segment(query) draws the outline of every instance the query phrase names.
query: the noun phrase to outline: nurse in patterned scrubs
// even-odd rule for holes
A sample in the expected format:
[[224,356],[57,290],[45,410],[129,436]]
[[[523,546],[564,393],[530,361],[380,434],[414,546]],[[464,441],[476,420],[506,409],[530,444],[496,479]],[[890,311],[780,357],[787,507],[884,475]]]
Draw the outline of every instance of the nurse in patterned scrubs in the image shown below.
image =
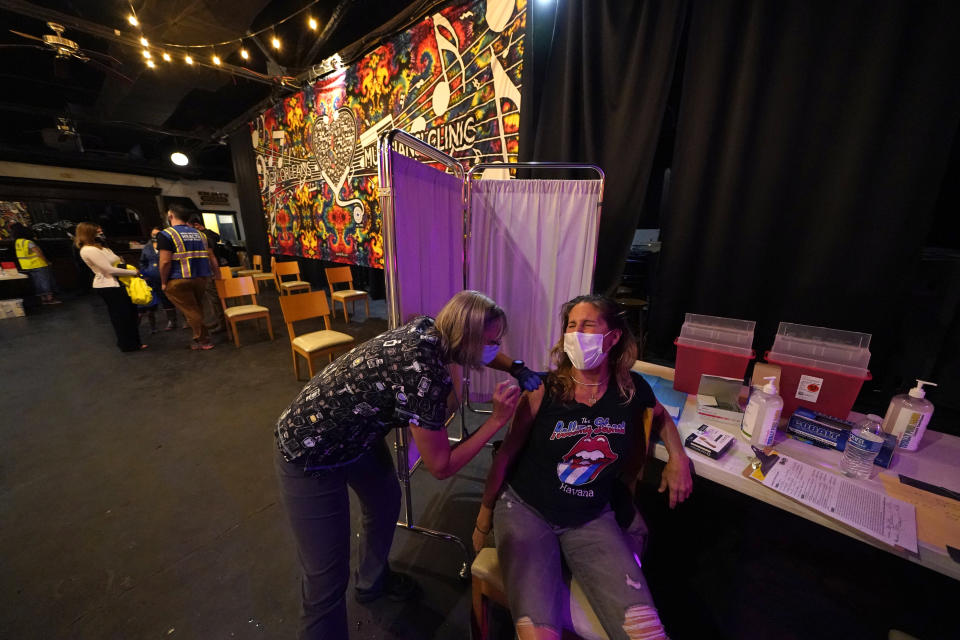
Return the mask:
[[[363,515],[358,564],[355,573],[355,599],[367,603],[382,596],[401,601],[412,597],[418,589],[411,577],[389,570],[388,557],[400,508],[401,494],[392,457],[384,438],[394,427],[408,425],[428,472],[440,479],[452,476],[480,451],[486,442],[511,419],[522,389],[532,391],[541,385],[540,377],[518,360],[514,361],[498,350],[507,325],[504,311],[485,295],[475,291],[461,291],[450,300],[434,319],[423,315],[354,348],[317,373],[277,422],[275,433],[277,446],[276,465],[282,495],[297,544],[302,573],[302,598],[301,639],[348,639],[345,594],[350,575],[350,523],[348,485],[359,498]],[[456,406],[450,366],[475,368],[487,366],[511,373],[520,385],[500,382],[493,395],[493,413],[472,435],[451,450],[444,424]]]

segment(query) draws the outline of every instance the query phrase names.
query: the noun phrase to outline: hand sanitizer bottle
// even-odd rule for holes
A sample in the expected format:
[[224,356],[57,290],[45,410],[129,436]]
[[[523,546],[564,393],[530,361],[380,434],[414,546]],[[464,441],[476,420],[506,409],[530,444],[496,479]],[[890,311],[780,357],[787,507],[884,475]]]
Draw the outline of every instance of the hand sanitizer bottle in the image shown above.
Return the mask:
[[764,377],[767,381],[762,390],[756,390],[752,393],[744,414],[742,431],[751,434],[751,444],[759,448],[771,445],[774,440],[783,406],[783,400],[778,394],[775,384],[776,377]]
[[899,449],[910,451],[916,450],[934,410],[934,406],[930,401],[925,399],[924,385],[937,386],[937,384],[917,379],[917,386],[911,389],[908,394],[901,394],[892,398],[883,421],[883,431],[896,435]]

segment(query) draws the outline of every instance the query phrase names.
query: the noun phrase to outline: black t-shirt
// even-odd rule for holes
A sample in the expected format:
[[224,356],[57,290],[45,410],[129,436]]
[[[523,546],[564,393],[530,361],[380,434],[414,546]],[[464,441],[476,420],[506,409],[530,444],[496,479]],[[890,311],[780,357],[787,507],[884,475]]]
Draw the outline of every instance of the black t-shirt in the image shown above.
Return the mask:
[[440,336],[432,318],[421,316],[402,326],[379,335],[342,355],[315,376],[278,420],[275,432],[278,446],[288,461],[304,459],[306,471],[342,466],[359,458],[392,428],[412,422],[425,429],[436,430],[444,428],[447,412],[446,400],[452,389],[452,380],[440,357]]
[[524,446],[507,478],[508,484],[518,496],[555,526],[578,526],[598,516],[608,504],[614,483],[626,459],[643,436],[642,410],[656,406],[655,396],[646,381],[639,374],[631,373],[635,388],[634,398],[625,406],[615,381],[611,380],[605,393],[592,407],[577,402],[563,403],[556,399],[551,389],[547,389]]

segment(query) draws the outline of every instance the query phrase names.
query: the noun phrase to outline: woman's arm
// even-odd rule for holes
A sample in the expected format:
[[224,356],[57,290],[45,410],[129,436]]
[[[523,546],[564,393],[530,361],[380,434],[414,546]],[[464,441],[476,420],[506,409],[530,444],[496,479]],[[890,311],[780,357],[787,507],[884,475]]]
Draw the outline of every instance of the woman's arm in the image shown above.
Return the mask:
[[497,386],[493,395],[493,413],[474,433],[456,447],[451,449],[446,429],[430,430],[411,423],[410,430],[426,468],[435,478],[444,479],[456,473],[476,455],[487,441],[509,421],[516,408],[520,393],[519,388],[511,383],[501,382]]
[[[127,277],[137,275],[138,271],[114,267],[108,254],[103,250],[92,247],[84,247],[81,251],[81,255],[90,266],[96,271],[102,274],[117,277]],[[120,258],[112,254],[118,259]]]
[[486,481],[480,509],[477,518],[473,537],[475,552],[482,548],[486,534],[491,530],[493,508],[507,472],[524,446],[543,397],[543,387],[535,391],[523,394],[519,401],[514,419],[500,448],[494,456]]
[[[676,425],[664,407],[658,402],[654,410],[653,425],[653,434],[658,433],[666,448],[669,456],[661,477],[661,482],[657,492],[662,493],[669,488],[669,507],[673,508],[688,497],[692,490],[691,463],[684,450],[682,442]],[[656,442],[656,438],[652,435],[651,442]]]

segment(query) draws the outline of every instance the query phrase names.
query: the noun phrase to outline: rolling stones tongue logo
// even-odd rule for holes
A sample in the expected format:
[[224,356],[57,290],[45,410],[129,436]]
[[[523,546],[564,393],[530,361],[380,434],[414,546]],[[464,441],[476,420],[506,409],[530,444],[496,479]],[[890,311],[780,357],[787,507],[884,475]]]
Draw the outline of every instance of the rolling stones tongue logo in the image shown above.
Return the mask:
[[338,109],[332,121],[325,118],[318,118],[313,127],[311,146],[320,168],[321,175],[335,194],[339,194],[350,171],[357,142],[358,134],[357,120],[352,111],[346,108]]
[[606,436],[600,435],[594,437],[586,436],[580,439],[563,458],[562,462],[557,465],[558,477],[563,483],[576,486],[590,483],[609,465],[619,457],[611,450],[609,442]]

